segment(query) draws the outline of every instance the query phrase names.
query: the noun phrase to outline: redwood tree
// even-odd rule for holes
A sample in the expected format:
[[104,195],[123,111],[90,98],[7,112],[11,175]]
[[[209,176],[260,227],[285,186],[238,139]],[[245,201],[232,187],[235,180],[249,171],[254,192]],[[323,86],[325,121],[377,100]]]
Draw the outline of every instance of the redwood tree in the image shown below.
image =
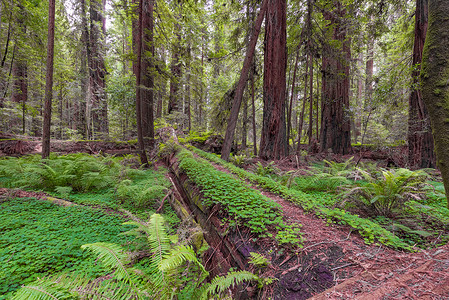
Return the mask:
[[136,56],[134,65],[134,69],[136,77],[136,111],[137,131],[138,137],[139,153],[142,165],[147,166],[148,162],[145,150],[145,146],[143,138],[142,122],[142,118],[141,91],[141,78],[142,56],[142,34],[143,30],[142,26],[143,22],[143,0],[140,0],[138,4],[138,21],[132,24],[138,28],[133,28],[133,30],[136,34],[135,39],[132,41],[135,42],[135,46]]
[[55,19],[55,0],[49,0],[48,32],[47,51],[47,61],[46,80],[45,99],[44,110],[43,123],[42,146],[42,158],[48,158],[50,151],[50,136],[51,114],[52,93],[53,83],[53,70],[54,48]]
[[431,122],[432,130],[435,143],[435,151],[437,159],[437,163],[442,175],[449,207],[449,121],[449,51],[449,2],[445,0],[430,0],[428,8],[429,21],[426,39],[423,52],[421,76],[422,84],[422,98],[428,110]]
[[346,35],[347,26],[344,23],[346,11],[339,2],[336,2],[334,11],[328,12],[324,12],[325,19],[329,21],[328,30],[332,30],[332,39],[339,41],[340,47],[325,46],[326,53],[323,55],[322,66],[323,77],[322,82],[322,106],[321,110],[322,116],[320,142],[320,151],[325,151],[330,149],[337,154],[349,154],[351,150],[350,119],[347,113],[349,106],[349,67],[351,55],[350,52],[350,42]]
[[428,0],[416,0],[415,25],[415,36],[413,52],[413,63],[414,69],[412,73],[413,83],[413,87],[409,100],[408,144],[408,152],[409,164],[412,167],[427,168],[435,168],[434,143],[430,128],[430,122],[426,106],[423,101],[420,86],[419,75],[421,67],[422,55],[428,24]]
[[154,23],[153,18],[154,0],[143,0],[143,8],[144,10],[142,24],[142,30],[143,34],[142,39],[142,52],[143,56],[142,61],[142,83],[143,89],[141,90],[142,118],[142,126],[143,136],[150,139],[151,144],[154,138],[153,102],[154,96],[154,74],[153,59],[154,55],[153,32]]
[[263,118],[259,156],[264,159],[278,159],[288,154],[287,145],[285,111],[286,71],[286,7],[286,0],[269,0],[266,17],[265,38],[264,69],[263,96],[264,103]]
[[96,132],[107,134],[109,130],[107,111],[107,103],[105,89],[105,83],[106,69],[104,59],[105,49],[104,45],[106,32],[104,12],[106,0],[92,0],[90,4],[90,24],[89,45],[90,53],[89,57],[90,83],[91,116],[92,116],[93,127],[91,131],[92,136]]

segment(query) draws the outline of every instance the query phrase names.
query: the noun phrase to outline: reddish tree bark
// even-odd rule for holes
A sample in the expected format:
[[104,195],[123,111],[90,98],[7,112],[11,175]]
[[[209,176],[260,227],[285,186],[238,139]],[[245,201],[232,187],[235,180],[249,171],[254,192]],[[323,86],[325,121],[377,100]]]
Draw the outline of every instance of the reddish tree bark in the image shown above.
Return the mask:
[[343,22],[346,11],[339,2],[336,2],[335,9],[331,12],[324,12],[325,19],[330,21],[329,27],[333,30],[332,34],[334,40],[339,40],[342,44],[341,49],[332,48],[328,45],[326,48],[326,52],[323,56],[322,70],[323,74],[322,85],[322,103],[321,114],[322,112],[320,143],[320,151],[326,151],[330,149],[337,154],[347,154],[351,152],[350,118],[347,113],[349,106],[349,77],[350,47],[350,41],[347,39],[345,25]]
[[91,113],[93,125],[92,131],[93,135],[96,132],[107,134],[109,130],[107,112],[107,102],[105,90],[105,82],[106,70],[104,60],[104,40],[106,32],[105,25],[105,19],[103,15],[103,12],[105,8],[105,0],[99,1],[91,1],[90,12],[90,43],[89,41],[90,55],[89,69],[90,71],[90,85],[91,93],[90,97],[91,101]]
[[430,121],[427,109],[422,99],[421,91],[419,87],[420,82],[419,77],[421,69],[422,55],[428,24],[428,9],[427,0],[416,0],[415,25],[415,36],[413,54],[413,65],[415,68],[412,73],[413,83],[414,88],[411,93],[409,100],[408,142],[408,157],[410,167],[417,168],[436,168],[436,160],[434,152],[434,142],[430,126]]
[[53,85],[53,70],[54,48],[55,19],[55,0],[49,0],[48,32],[47,51],[47,61],[46,80],[45,99],[44,110],[43,123],[42,146],[42,158],[48,158],[50,151],[50,136],[51,114],[52,91]]
[[154,137],[153,103],[154,101],[154,74],[153,76],[154,68],[153,59],[154,55],[153,34],[154,23],[153,18],[154,0],[142,0],[144,9],[142,25],[143,29],[142,44],[143,57],[142,62],[142,83],[143,89],[141,90],[142,102],[142,124],[143,136],[150,139],[150,143],[152,144]]
[[[179,92],[179,88],[182,72],[182,65],[180,60],[181,54],[181,26],[179,22],[174,25],[175,30],[176,40],[173,45],[172,54],[171,70],[172,76],[170,82],[170,91],[168,107],[168,114],[171,114],[175,112],[181,112],[181,105]],[[181,9],[181,3],[179,0],[177,2],[180,11]]]
[[245,86],[250,68],[253,58],[257,41],[259,35],[262,22],[265,16],[269,0],[265,0],[262,4],[253,29],[250,41],[248,45],[239,81],[236,89],[233,103],[229,117],[224,141],[221,156],[222,160],[228,160],[230,154],[232,143],[234,136],[239,112],[243,96]]
[[140,0],[138,8],[138,21],[132,24],[138,27],[132,31],[136,33],[135,39],[136,59],[134,66],[135,73],[136,77],[136,114],[137,128],[139,149],[139,153],[142,165],[147,166],[148,162],[145,150],[145,146],[143,137],[142,122],[142,109],[141,100],[141,77],[142,55],[142,41],[143,23],[143,0]]
[[264,92],[263,96],[264,102],[263,123],[261,137],[259,156],[264,159],[280,159],[288,154],[287,146],[285,111],[286,69],[286,0],[269,0],[266,18],[265,39],[264,68]]

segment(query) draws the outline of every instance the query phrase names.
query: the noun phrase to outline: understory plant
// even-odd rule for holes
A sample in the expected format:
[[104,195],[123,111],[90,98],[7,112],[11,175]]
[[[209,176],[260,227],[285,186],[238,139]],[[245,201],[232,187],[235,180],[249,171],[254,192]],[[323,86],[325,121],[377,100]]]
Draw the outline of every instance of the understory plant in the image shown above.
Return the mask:
[[325,191],[327,192],[334,191],[342,185],[350,184],[352,179],[358,179],[357,173],[358,173],[353,162],[353,156],[347,160],[341,163],[332,161],[324,160],[324,166],[314,166],[309,169],[310,176],[298,177],[295,181],[299,190],[306,191]]
[[402,207],[405,202],[412,199],[417,201],[425,195],[422,188],[425,184],[429,174],[421,170],[413,171],[401,168],[396,170],[383,170],[381,178],[376,178],[369,173],[361,170],[365,180],[369,182],[363,185],[348,186],[345,192],[342,193],[341,196],[345,202],[350,201],[361,204],[370,212],[377,215],[390,216],[394,210]]
[[133,170],[121,163],[122,159],[109,156],[95,155],[95,156],[79,153],[60,156],[51,155],[49,159],[41,160],[39,156],[32,156],[20,158],[9,158],[0,160],[0,174],[6,178],[2,183],[5,187],[17,188],[40,189],[53,192],[60,190],[67,194],[72,191],[79,192],[85,192],[98,190],[114,186],[119,180],[132,177],[138,170]]
[[[143,224],[135,222],[127,222],[128,225],[134,225],[135,229],[131,230],[130,234],[145,234],[150,252],[150,263],[148,269],[142,269],[132,265],[130,256],[126,249],[118,245],[109,243],[96,243],[83,245],[82,248],[95,254],[100,262],[111,271],[111,275],[98,279],[87,278],[65,274],[49,278],[41,279],[29,285],[23,286],[12,298],[16,300],[78,299],[82,298],[97,299],[209,299],[224,293],[231,287],[244,281],[268,282],[247,271],[231,272],[225,276],[214,278],[210,284],[205,282],[208,273],[198,260],[191,246],[187,245],[173,245],[167,235],[163,217],[157,214],[152,215],[148,224]],[[185,278],[192,278],[190,281]]]

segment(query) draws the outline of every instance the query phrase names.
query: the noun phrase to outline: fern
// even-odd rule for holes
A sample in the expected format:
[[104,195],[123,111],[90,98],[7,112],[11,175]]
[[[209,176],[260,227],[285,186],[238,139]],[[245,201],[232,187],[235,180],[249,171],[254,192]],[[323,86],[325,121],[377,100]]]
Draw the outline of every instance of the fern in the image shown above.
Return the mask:
[[201,299],[208,299],[211,297],[218,296],[226,290],[234,286],[239,284],[244,281],[249,281],[253,280],[258,281],[259,277],[247,271],[241,271],[237,272],[231,272],[224,276],[219,276],[215,277],[207,288],[201,296]]
[[61,277],[55,278],[40,279],[36,281],[29,285],[23,286],[16,293],[12,298],[12,300],[55,300],[74,299],[78,299],[78,293],[73,290],[69,290],[73,282],[80,283],[75,279],[66,280],[69,278],[65,276],[59,276]]
[[254,252],[250,252],[250,256],[249,263],[254,265],[254,266],[262,268],[262,267],[266,267],[269,263],[268,259],[266,258],[261,254]]

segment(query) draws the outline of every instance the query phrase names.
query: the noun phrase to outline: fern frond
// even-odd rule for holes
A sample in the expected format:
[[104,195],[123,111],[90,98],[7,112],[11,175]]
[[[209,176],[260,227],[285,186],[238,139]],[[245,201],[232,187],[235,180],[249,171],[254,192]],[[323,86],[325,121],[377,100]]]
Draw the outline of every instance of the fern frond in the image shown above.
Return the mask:
[[42,279],[36,281],[29,285],[23,286],[16,292],[12,299],[15,300],[58,300],[73,299],[77,299],[76,294],[68,291],[68,289],[60,286],[52,280],[48,279]]
[[234,286],[239,284],[244,281],[257,280],[259,279],[259,277],[247,271],[241,271],[237,272],[231,272],[224,276],[217,276],[213,279],[211,283],[202,295],[200,299],[209,299],[210,296],[218,295],[223,292],[227,289]]
[[102,262],[105,266],[112,269],[116,271],[114,275],[118,280],[123,279],[130,279],[130,276],[127,270],[126,265],[130,262],[128,256],[125,251],[121,246],[115,244],[98,242],[99,243],[87,244],[81,246],[82,249],[86,249],[94,253]]
[[164,272],[180,267],[183,264],[188,261],[198,264],[202,270],[202,271],[207,272],[202,265],[197,259],[194,251],[191,246],[180,245],[172,249],[168,255],[163,259],[159,265],[159,269]]

